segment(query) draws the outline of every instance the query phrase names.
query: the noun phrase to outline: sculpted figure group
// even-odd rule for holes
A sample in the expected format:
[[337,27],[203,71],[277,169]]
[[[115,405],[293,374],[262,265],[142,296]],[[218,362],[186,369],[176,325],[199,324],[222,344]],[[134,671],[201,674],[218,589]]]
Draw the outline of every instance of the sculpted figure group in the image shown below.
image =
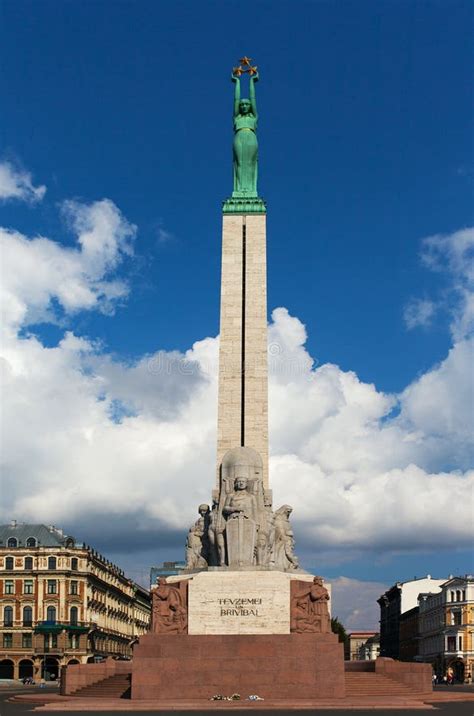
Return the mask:
[[253,449],[241,447],[228,452],[223,458],[220,488],[214,498],[212,508],[205,504],[199,506],[199,518],[189,530],[186,547],[186,561],[188,569],[197,569],[209,566],[226,567],[243,567],[252,566],[285,570],[298,569],[298,560],[294,553],[294,538],[289,519],[292,509],[289,505],[284,505],[274,512],[271,505],[271,493],[263,489],[261,458]]
[[309,632],[318,633],[327,633],[331,632],[331,625],[328,604],[330,598],[327,590],[323,585],[323,581],[321,577],[314,577],[312,583],[296,580],[291,582],[291,631],[299,633]]
[[166,578],[158,578],[157,583],[157,588],[152,590],[152,620],[151,629],[156,633],[168,633],[178,634],[187,632],[187,586],[185,582],[179,582],[174,585],[167,584]]

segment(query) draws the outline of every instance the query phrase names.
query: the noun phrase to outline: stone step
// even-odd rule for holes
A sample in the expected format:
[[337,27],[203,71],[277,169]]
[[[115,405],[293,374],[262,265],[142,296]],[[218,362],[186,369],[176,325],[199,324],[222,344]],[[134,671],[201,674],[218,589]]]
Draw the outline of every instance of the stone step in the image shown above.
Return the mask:
[[398,696],[413,697],[417,693],[416,690],[380,674],[363,672],[345,673],[346,693],[346,698],[350,697],[365,696]]
[[131,674],[120,674],[113,675],[102,680],[80,689],[74,693],[74,697],[91,698],[125,698],[130,696],[131,682]]

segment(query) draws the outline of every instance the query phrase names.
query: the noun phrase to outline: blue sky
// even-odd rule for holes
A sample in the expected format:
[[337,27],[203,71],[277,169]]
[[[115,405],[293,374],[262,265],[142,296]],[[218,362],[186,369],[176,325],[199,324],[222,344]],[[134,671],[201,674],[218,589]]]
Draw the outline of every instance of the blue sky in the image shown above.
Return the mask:
[[[259,65],[259,188],[268,205],[268,258],[269,312],[282,305],[307,328],[306,350],[320,367],[330,362],[385,394],[399,393],[445,358],[461,336],[453,336],[452,323],[459,296],[453,290],[453,272],[440,270],[420,259],[425,237],[450,236],[472,225],[472,2],[446,2],[258,2],[249,7],[235,2],[4,2],[0,10],[1,93],[4,99],[0,124],[0,160],[31,174],[34,185],[48,186],[42,202],[4,201],[0,207],[1,224],[30,238],[40,235],[73,250],[77,237],[60,208],[65,199],[87,205],[108,198],[137,229],[133,255],[125,253],[113,268],[115,279],[126,282],[129,290],[108,310],[67,310],[52,290],[50,303],[56,316],[27,322],[19,330],[20,339],[34,334],[45,348],[57,346],[66,329],[100,347],[100,356],[129,367],[159,350],[186,352],[197,341],[218,335],[221,201],[231,192],[232,92],[230,69],[246,53]],[[451,570],[452,555],[419,550],[407,557],[392,549],[390,560],[368,567],[367,546],[340,563],[348,576],[391,581],[428,571],[469,571],[465,550]],[[427,470],[465,470],[466,462],[455,450]],[[411,331],[405,319],[407,307],[424,299],[433,313],[424,320],[418,313]],[[72,513],[56,517],[75,526]],[[316,566],[313,554],[306,566]]]

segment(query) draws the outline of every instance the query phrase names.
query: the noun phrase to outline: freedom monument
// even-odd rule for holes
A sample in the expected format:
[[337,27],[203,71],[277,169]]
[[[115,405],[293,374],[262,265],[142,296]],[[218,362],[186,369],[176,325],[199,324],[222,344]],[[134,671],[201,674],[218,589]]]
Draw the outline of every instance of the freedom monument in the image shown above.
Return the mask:
[[[216,692],[256,693],[263,697],[289,697],[296,685],[301,698],[344,696],[343,647],[330,629],[329,592],[321,579],[300,570],[290,520],[291,506],[285,504],[273,510],[268,467],[268,380],[266,266],[266,206],[257,189],[258,159],[256,84],[260,74],[245,56],[231,74],[234,85],[233,127],[233,194],[223,202],[217,455],[216,475],[211,505],[201,504],[198,509],[199,516],[188,532],[186,544],[186,571],[177,577],[160,578],[152,593],[153,600],[151,632],[140,639],[133,656],[132,699],[210,698]],[[241,76],[249,75],[249,99],[241,98]]]
[[[147,706],[193,708],[214,697],[233,694],[245,699],[257,695],[267,704],[287,707],[327,705],[405,707],[421,704],[420,698],[431,691],[431,666],[379,658],[374,662],[344,662],[343,646],[330,628],[330,587],[319,577],[310,575],[299,567],[290,520],[292,509],[287,503],[274,510],[268,470],[268,380],[266,278],[266,206],[257,189],[258,163],[256,84],[259,78],[257,69],[246,56],[232,72],[234,88],[233,192],[223,204],[217,457],[215,480],[209,475],[210,504],[199,504],[197,517],[186,538],[186,570],[177,576],[159,579],[152,591],[152,628],[135,644],[132,662],[108,660],[102,664],[76,664],[62,668],[61,694],[93,698],[114,696],[146,702]],[[241,99],[241,76],[249,75],[249,99]]]

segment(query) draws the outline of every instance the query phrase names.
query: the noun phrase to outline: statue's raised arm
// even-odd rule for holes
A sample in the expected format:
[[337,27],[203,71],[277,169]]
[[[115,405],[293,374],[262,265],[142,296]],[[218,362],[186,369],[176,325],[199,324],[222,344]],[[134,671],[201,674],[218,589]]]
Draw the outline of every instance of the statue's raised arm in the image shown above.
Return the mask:
[[255,82],[257,82],[259,78],[258,72],[256,71],[250,75],[250,100],[252,109],[252,113],[254,114],[256,120],[258,120],[258,116],[256,100],[255,87]]
[[239,115],[240,109],[241,88],[240,83],[240,75],[236,74],[236,70],[234,68],[232,75],[232,80],[235,84],[234,95],[234,110],[233,114],[234,120]]

